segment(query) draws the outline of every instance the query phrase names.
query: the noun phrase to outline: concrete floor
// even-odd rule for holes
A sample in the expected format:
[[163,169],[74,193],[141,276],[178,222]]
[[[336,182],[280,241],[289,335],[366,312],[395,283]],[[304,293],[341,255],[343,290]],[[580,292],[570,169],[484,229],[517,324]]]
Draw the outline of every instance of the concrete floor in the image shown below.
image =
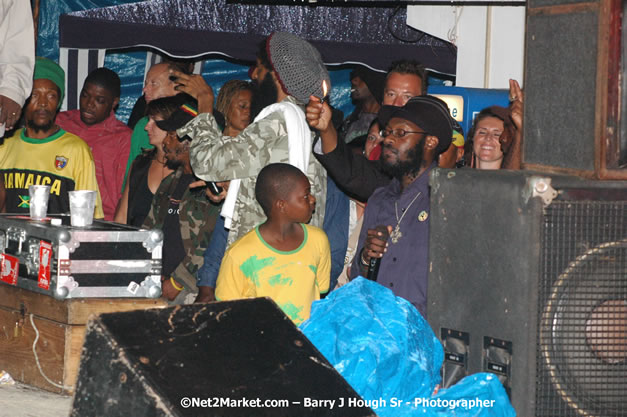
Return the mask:
[[0,417],[68,417],[70,413],[72,405],[72,397],[56,394],[16,382],[16,385],[0,385]]

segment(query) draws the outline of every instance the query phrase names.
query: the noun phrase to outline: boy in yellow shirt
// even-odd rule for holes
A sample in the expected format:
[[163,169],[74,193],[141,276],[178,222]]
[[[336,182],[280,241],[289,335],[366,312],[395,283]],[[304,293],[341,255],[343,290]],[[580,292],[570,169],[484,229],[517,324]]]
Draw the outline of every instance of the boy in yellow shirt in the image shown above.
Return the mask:
[[231,245],[225,254],[218,277],[215,296],[220,301],[244,298],[267,297],[273,299],[284,312],[297,325],[309,318],[311,303],[329,290],[330,274],[330,251],[328,239],[323,230],[306,224],[310,220],[315,207],[315,198],[311,193],[311,186],[306,176],[297,168],[289,164],[277,163],[268,165],[259,172],[255,188],[255,196],[267,217],[267,221],[249,232]]

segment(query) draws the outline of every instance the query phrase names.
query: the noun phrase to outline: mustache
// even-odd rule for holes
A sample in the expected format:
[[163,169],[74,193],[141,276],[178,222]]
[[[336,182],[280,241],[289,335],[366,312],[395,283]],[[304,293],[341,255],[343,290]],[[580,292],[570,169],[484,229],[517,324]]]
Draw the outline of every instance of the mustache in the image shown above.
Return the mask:
[[393,154],[398,155],[399,153],[399,151],[391,146],[392,145],[386,144],[382,144],[382,150],[386,150]]
[[37,115],[42,114],[51,117],[55,116],[56,115],[56,111],[54,112],[44,109],[40,109],[33,112]]

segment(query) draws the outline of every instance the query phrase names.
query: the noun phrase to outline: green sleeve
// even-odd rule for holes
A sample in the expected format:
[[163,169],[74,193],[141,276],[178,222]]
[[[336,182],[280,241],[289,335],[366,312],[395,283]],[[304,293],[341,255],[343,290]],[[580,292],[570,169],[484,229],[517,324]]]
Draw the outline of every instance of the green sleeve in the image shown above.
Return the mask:
[[150,144],[148,135],[144,128],[148,122],[148,117],[142,117],[137,123],[132,133],[131,140],[130,151],[121,192],[124,190],[131,165],[137,156],[141,154],[143,149],[151,149],[154,147]]

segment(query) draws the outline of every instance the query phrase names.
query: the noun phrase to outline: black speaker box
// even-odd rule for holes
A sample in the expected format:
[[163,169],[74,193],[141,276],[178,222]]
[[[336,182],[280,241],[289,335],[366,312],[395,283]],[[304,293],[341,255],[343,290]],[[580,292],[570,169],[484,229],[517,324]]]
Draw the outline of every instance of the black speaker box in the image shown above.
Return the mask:
[[428,320],[445,347],[445,362],[442,370],[444,386],[453,384],[463,376],[478,372],[491,372],[497,375],[508,391],[513,405],[519,416],[627,416],[627,192],[624,182],[598,182],[571,177],[518,171],[435,170],[431,176],[430,267],[428,294]]
[[621,63],[624,58],[622,45],[627,36],[622,33],[623,2],[619,0],[568,1],[564,0],[529,0],[527,4],[526,49],[524,83],[525,90],[523,160],[525,168],[544,172],[573,174],[590,178],[611,179],[627,179],[627,146],[621,138],[621,123],[620,104],[626,94],[619,82],[626,73]]
[[[253,299],[100,315],[89,323],[83,348],[79,374],[71,416],[143,417],[156,416],[376,416],[370,408],[362,406],[347,407],[351,399],[362,401],[358,395],[308,340],[270,299]],[[338,408],[340,398],[344,399],[346,407]],[[322,400],[335,400],[333,408]]]

